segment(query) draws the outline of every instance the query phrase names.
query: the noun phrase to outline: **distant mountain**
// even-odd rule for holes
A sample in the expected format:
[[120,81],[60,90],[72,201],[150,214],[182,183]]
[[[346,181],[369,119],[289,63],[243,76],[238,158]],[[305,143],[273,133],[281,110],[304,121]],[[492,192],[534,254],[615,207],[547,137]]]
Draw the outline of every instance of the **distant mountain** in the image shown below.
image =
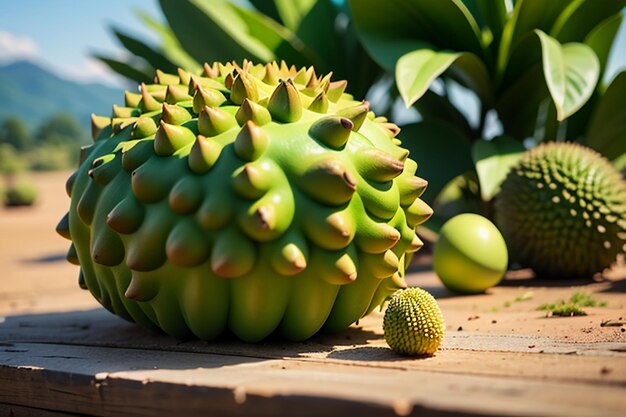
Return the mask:
[[109,87],[99,84],[84,84],[63,79],[30,62],[20,61],[0,67],[0,121],[9,116],[17,116],[21,118],[33,129],[42,121],[57,113],[64,112],[72,114],[85,127],[89,127],[91,112],[100,115],[111,115],[112,104],[123,104],[123,90]]

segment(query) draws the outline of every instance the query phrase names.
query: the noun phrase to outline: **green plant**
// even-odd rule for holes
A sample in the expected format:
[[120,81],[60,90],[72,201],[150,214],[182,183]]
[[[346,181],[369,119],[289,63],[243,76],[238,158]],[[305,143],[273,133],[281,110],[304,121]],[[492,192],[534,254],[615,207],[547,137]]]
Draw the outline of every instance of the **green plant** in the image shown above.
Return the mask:
[[505,238],[513,260],[543,276],[590,276],[610,266],[623,251],[626,244],[626,183],[619,172],[604,158],[591,149],[572,143],[546,143],[524,153],[518,164],[514,165],[503,184],[496,203],[497,222]]
[[[626,0],[515,0],[391,0],[383,2],[375,0],[350,0],[354,22],[363,44],[374,59],[388,71],[394,71],[398,90],[407,106],[413,105],[421,114],[423,121],[403,127],[405,146],[420,155],[426,155],[420,168],[431,180],[424,198],[432,203],[444,187],[459,176],[477,176],[480,187],[474,194],[467,187],[456,192],[459,198],[473,198],[475,203],[456,203],[460,210],[470,208],[492,217],[491,202],[510,168],[528,145],[555,140],[577,141],[595,149],[611,160],[621,169],[626,169],[626,107],[619,102],[626,93],[626,72],[619,73],[607,87],[601,82],[615,35],[622,21]],[[478,103],[479,110],[476,118],[455,104],[453,94],[461,88]],[[493,126],[499,123],[502,129],[494,135]],[[454,208],[448,198],[446,207]],[[490,116],[498,122],[488,123]]]
[[21,180],[16,183],[7,187],[4,193],[4,205],[8,207],[29,206],[34,204],[37,198],[37,189],[31,184],[23,180]]
[[605,302],[599,302],[594,299],[591,294],[584,292],[578,291],[573,293],[568,301],[562,300],[556,303],[541,305],[536,309],[542,311],[547,311],[550,316],[584,316],[588,314],[581,307],[604,307],[608,304]]
[[137,82],[151,82],[156,69],[175,73],[178,67],[196,71],[201,69],[202,63],[214,61],[228,62],[233,60],[240,62],[245,59],[261,62],[284,60],[298,66],[313,66],[322,73],[334,72],[334,76],[348,81],[352,92],[357,98],[363,98],[372,84],[381,74],[381,70],[365,52],[355,36],[347,7],[331,0],[251,0],[249,5],[243,6],[238,2],[225,0],[160,0],[159,4],[168,24],[162,24],[143,13],[138,14],[144,23],[155,32],[160,40],[160,44],[156,46],[130,36],[119,29],[113,27],[113,33],[130,54],[126,61],[103,56],[96,56],[116,72]]
[[414,175],[417,165],[394,138],[398,128],[370,112],[368,103],[355,101],[344,90],[347,82],[316,74],[313,68],[297,68],[274,63],[256,66],[246,61],[242,64],[208,64],[200,77],[181,70],[175,75],[158,72],[156,84],[142,85],[140,94],[126,93],[125,106],[114,106],[115,118],[93,116],[95,144],[81,150],[81,165],[66,183],[72,207],[56,228],[61,235],[73,241],[67,259],[81,266],[80,282],[108,309],[123,317],[179,337],[215,338],[227,329],[245,341],[259,341],[277,329],[289,339],[306,339],[323,327],[329,330],[342,329],[373,309],[397,289],[406,286],[403,277],[409,256],[423,245],[414,230],[433,213],[419,197],[428,183]]
[[383,323],[384,337],[391,349],[400,354],[413,356],[426,355],[433,355],[439,347],[445,332],[445,325],[442,313],[435,299],[426,291],[420,288],[415,287],[398,291],[392,296],[385,312]]

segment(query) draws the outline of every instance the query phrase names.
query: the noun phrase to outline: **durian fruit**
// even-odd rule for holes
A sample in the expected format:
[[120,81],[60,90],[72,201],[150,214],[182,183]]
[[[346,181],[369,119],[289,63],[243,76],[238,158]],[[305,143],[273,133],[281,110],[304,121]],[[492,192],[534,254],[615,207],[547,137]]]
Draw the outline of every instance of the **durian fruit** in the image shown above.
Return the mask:
[[154,85],[141,85],[137,93],[127,92],[123,106],[113,106],[112,117],[92,117],[94,144],[81,149],[81,165],[66,183],[71,202],[69,213],[59,222],[58,233],[72,241],[67,260],[81,266],[79,282],[104,306],[117,315],[180,338],[194,337],[211,340],[228,330],[245,341],[258,341],[277,331],[292,340],[305,340],[321,329],[334,330],[345,328],[380,304],[389,295],[405,285],[404,272],[408,256],[423,246],[414,229],[433,213],[419,198],[428,182],[415,176],[417,165],[395,137],[399,129],[384,118],[376,118],[366,102],[356,101],[345,92],[346,81],[331,81],[331,74],[319,75],[311,68],[299,68],[273,62],[262,66],[246,62],[205,65],[203,74],[157,72]]
[[601,272],[615,261],[617,256],[624,253],[626,242],[626,183],[620,173],[603,157],[591,149],[572,143],[559,143],[551,142],[527,151],[516,166],[512,168],[502,186],[496,202],[496,214],[497,222],[506,240],[512,260],[532,269],[540,276],[551,277],[590,277],[595,273]]
[[397,291],[391,298],[384,315],[383,325],[384,337],[390,348],[399,354],[413,356],[429,356],[434,354],[438,349],[443,339],[445,331],[445,325],[442,313],[435,299],[426,291],[420,288],[414,287]]

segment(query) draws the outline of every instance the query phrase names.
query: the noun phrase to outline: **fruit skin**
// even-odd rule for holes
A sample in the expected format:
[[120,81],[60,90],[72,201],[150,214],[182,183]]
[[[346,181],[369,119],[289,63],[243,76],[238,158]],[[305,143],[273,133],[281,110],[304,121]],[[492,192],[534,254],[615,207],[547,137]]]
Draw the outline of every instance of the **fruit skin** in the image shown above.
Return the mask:
[[384,337],[391,349],[400,354],[412,356],[433,355],[439,347],[445,332],[445,325],[442,313],[435,299],[426,291],[420,288],[414,287],[397,291],[391,298],[384,315],[383,325]]
[[92,116],[94,144],[81,150],[81,165],[66,183],[71,200],[70,210],[57,226],[58,233],[72,241],[67,260],[81,266],[79,282],[106,308],[122,317],[180,338],[214,339],[227,330],[246,341],[256,342],[277,331],[292,340],[305,340],[323,328],[331,331],[345,328],[376,307],[398,288],[403,288],[406,256],[423,246],[414,229],[433,213],[419,198],[428,183],[415,176],[417,165],[394,137],[399,129],[382,118],[375,118],[367,102],[358,102],[344,92],[346,83],[315,74],[313,68],[288,67],[284,62],[256,66],[246,60],[241,66],[236,63],[206,65],[204,74],[193,75],[181,70],[177,75],[158,72],[154,85],[142,85],[138,93],[127,93],[125,106],[113,106],[113,117]]
[[484,217],[471,213],[465,213],[453,217],[444,224],[434,250],[433,261],[434,270],[448,289],[460,293],[480,293],[498,284],[506,272],[508,264],[508,258],[507,247],[501,234],[494,224]]
[[512,168],[502,186],[496,201],[496,219],[509,246],[512,258],[524,267],[532,268],[539,277],[590,277],[610,266],[625,249],[626,239],[626,183],[620,173],[603,157],[595,151],[574,143],[553,143],[541,145],[525,153],[517,165]]

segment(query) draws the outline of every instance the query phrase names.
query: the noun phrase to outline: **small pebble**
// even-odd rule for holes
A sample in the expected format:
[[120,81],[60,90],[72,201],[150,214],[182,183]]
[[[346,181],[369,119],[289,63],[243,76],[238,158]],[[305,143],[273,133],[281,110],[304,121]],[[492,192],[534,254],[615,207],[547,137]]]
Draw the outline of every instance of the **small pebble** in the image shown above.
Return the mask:
[[461,326],[459,326],[457,330],[458,331],[463,331],[463,327]]

